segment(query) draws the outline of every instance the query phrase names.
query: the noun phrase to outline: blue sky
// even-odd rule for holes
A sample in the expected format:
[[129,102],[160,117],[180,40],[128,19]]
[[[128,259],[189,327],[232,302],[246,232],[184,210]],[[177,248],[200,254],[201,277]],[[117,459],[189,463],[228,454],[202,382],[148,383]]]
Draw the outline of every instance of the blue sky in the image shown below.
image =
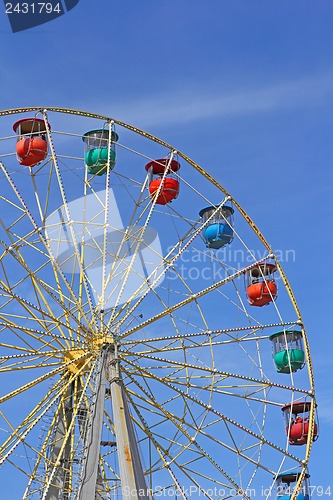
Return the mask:
[[333,397],[330,378],[333,344],[329,314],[332,307],[332,269],[330,261],[332,244],[332,189],[333,61],[332,0],[209,0],[205,3],[194,0],[142,1],[80,0],[79,4],[66,15],[38,28],[12,35],[3,7],[0,13],[1,71],[1,109],[33,105],[68,107],[102,113],[136,125],[164,139],[195,160],[220,181],[244,207],[275,249],[291,249],[295,251],[295,260],[283,263],[304,317],[310,342],[315,372],[321,436],[313,448],[310,472],[313,485],[332,486],[332,468],[331,445],[333,434]]

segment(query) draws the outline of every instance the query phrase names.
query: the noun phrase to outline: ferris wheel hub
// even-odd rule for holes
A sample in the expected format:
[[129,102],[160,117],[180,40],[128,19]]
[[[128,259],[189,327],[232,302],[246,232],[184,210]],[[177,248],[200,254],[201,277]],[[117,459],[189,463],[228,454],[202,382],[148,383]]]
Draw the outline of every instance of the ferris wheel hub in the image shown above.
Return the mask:
[[[81,371],[85,364],[86,364],[87,358],[88,353],[85,351],[81,349],[77,349],[77,350],[70,351],[64,354],[64,362],[65,364],[70,363],[67,367],[67,371],[75,375],[80,371]],[[84,372],[88,371],[88,366],[86,366],[86,368],[82,371]]]

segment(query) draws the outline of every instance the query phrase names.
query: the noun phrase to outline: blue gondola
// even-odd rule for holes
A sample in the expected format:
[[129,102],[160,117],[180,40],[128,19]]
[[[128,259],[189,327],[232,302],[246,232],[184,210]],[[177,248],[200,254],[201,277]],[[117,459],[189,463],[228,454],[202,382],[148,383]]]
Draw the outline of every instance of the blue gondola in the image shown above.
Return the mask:
[[[293,489],[300,475],[300,472],[285,472],[278,475],[276,479],[277,493],[276,500],[290,500],[292,496]],[[309,482],[308,480],[310,476],[306,472],[300,491],[296,497],[296,500],[310,500],[309,487]]]
[[211,219],[203,231],[203,237],[208,248],[218,249],[223,247],[228,244],[230,244],[233,238],[233,218],[234,208],[227,206],[221,206],[219,209],[218,206],[210,206],[202,209],[199,214],[205,223],[216,210],[215,214]]

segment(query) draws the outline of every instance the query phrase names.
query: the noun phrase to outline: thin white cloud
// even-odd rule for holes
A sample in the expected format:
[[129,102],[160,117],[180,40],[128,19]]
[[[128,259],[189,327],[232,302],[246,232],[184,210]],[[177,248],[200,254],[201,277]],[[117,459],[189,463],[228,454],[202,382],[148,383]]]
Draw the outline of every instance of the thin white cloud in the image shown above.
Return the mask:
[[313,78],[306,78],[259,88],[246,88],[228,91],[216,86],[209,88],[186,88],[185,84],[180,88],[171,89],[165,93],[143,98],[130,99],[123,103],[118,101],[111,105],[103,103],[104,112],[116,118],[120,117],[126,121],[144,127],[163,125],[177,125],[209,119],[238,116],[300,107],[316,106],[332,98],[333,92],[333,75],[330,74]]

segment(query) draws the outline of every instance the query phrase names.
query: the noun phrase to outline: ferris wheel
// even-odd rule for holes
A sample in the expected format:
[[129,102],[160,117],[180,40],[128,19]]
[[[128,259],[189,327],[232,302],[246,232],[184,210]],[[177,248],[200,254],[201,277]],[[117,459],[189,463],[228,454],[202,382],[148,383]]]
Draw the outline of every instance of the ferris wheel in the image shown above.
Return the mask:
[[0,465],[1,488],[5,498],[86,500],[175,498],[242,499],[264,498],[308,499],[307,483],[310,451],[319,434],[310,351],[301,313],[278,258],[252,220],[232,196],[210,174],[174,147],[146,132],[115,119],[76,110],[38,107],[0,111],[1,232],[0,269]]

